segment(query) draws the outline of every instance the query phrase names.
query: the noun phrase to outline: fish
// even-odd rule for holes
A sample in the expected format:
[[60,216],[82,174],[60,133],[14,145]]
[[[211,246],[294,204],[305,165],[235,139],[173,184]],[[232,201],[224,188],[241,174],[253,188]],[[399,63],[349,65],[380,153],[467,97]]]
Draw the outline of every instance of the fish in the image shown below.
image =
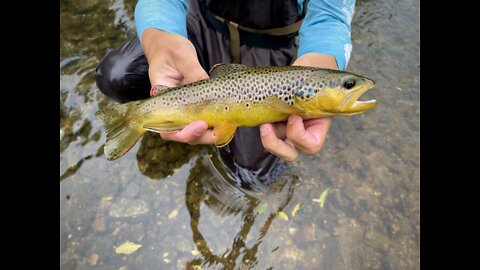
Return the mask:
[[375,80],[351,72],[307,66],[285,66],[249,67],[239,64],[216,64],[209,72],[209,78],[181,86],[160,89],[157,95],[146,99],[110,106],[100,110],[95,114],[106,130],[106,141],[104,147],[104,152],[108,160],[115,160],[128,152],[147,131],[158,132],[168,132],[180,130],[190,123],[199,120],[204,120],[213,131],[216,147],[223,147],[231,141],[237,128],[241,126],[253,126],[287,120],[290,114],[297,114],[306,119],[322,117],[355,115],[373,109],[378,103],[375,99],[364,101],[358,100],[366,91],[375,86]]

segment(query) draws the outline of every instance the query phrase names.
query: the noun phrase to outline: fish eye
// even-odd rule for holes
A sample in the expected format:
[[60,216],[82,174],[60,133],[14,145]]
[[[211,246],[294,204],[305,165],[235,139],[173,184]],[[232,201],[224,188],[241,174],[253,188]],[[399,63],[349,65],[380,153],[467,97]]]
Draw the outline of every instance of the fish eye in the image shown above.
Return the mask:
[[343,87],[347,89],[351,89],[351,88],[355,87],[356,83],[355,79],[350,78],[348,79],[343,83]]

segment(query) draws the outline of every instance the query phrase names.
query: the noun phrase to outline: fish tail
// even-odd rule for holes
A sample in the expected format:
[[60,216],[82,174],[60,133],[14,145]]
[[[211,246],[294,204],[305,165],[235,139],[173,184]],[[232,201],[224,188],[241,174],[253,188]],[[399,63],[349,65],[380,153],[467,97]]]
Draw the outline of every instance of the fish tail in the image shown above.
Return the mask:
[[97,118],[101,121],[106,131],[106,142],[104,148],[105,155],[108,160],[114,160],[122,156],[129,151],[146,131],[143,126],[139,121],[138,113],[133,108],[139,105],[139,100],[134,102],[130,102],[109,107],[99,111],[96,114]]

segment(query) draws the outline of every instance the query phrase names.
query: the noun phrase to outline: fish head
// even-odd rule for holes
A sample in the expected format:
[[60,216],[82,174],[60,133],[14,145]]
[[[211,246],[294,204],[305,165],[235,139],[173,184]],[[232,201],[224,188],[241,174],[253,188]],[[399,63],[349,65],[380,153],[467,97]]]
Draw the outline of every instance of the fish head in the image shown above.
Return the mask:
[[312,73],[296,90],[294,94],[294,100],[295,106],[305,112],[305,116],[318,117],[332,115],[352,115],[361,113],[372,109],[377,106],[377,101],[374,99],[367,101],[360,101],[358,100],[366,91],[375,86],[375,81],[366,77],[343,71],[325,70],[319,70]]

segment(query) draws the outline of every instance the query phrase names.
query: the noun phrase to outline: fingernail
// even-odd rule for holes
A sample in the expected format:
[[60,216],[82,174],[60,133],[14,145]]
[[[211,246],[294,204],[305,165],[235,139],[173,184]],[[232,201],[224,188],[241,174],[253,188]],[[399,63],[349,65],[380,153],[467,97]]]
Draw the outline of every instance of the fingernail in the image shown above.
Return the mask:
[[261,136],[265,136],[269,134],[269,128],[266,126],[260,126],[260,134]]

